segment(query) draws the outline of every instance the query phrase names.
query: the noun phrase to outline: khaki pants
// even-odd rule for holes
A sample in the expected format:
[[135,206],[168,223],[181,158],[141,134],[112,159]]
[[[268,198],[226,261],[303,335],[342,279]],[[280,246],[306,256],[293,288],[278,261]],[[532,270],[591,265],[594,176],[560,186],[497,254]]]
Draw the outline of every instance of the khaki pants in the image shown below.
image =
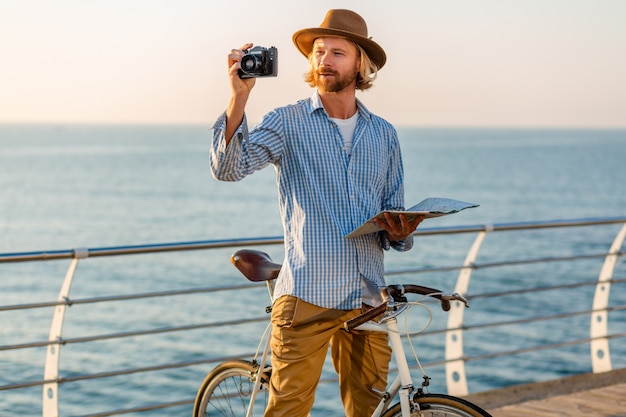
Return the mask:
[[293,296],[283,296],[274,303],[272,311],[272,374],[270,385],[269,403],[264,417],[307,417],[313,405],[315,394],[330,343],[333,363],[339,377],[340,394],[347,417],[365,417],[371,415],[381,398],[381,393],[385,391],[391,353],[386,334],[377,332],[346,332],[342,327],[345,321],[360,314],[362,310],[338,310],[322,308],[303,301]]

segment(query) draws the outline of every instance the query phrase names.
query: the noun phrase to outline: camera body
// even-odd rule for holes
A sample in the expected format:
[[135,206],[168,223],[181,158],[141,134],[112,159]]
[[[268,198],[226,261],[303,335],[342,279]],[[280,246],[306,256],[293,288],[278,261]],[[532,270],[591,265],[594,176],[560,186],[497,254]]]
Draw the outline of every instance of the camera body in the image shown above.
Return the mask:
[[264,48],[266,47],[257,46],[249,50],[244,50],[245,54],[242,58],[240,63],[241,67],[238,72],[240,78],[245,78],[268,77],[277,76],[278,68],[278,52],[276,47]]

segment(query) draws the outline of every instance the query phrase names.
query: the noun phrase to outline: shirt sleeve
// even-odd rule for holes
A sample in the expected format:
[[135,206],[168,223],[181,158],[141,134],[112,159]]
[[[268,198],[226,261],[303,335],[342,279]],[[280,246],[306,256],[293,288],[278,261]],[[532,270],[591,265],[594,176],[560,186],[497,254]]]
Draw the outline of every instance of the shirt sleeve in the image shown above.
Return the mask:
[[[390,210],[404,210],[404,173],[402,157],[396,131],[393,128],[390,155],[390,164],[388,172],[387,184],[383,209]],[[380,234],[381,245],[383,249],[388,250],[391,248],[398,251],[409,251],[413,246],[413,235],[402,241],[389,241],[387,233],[383,231]]]
[[242,122],[227,145],[225,136],[226,120],[226,112],[217,119],[213,127],[213,140],[210,152],[211,173],[215,179],[223,181],[238,181],[258,170],[263,169],[276,159],[274,147],[269,146],[268,143],[280,142],[278,133],[267,130],[248,132],[247,119],[244,114]]

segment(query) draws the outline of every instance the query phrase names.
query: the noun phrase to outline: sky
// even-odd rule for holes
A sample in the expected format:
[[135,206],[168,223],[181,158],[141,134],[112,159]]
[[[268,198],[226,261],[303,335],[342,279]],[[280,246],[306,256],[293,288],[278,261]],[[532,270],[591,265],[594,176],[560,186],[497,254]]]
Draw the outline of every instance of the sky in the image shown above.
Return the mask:
[[370,34],[387,52],[388,60],[371,89],[357,94],[370,110],[397,125],[456,127],[541,127],[626,128],[626,0],[318,0],[314,1],[280,0],[0,0],[0,123],[199,124],[210,126],[226,107],[230,94],[226,64],[228,51],[247,42],[279,49],[279,77],[259,79],[246,109],[250,123],[255,123],[269,110],[308,97],[314,92],[302,79],[308,63],[292,44],[291,35],[299,29],[319,26],[329,8],[349,8],[364,16]]

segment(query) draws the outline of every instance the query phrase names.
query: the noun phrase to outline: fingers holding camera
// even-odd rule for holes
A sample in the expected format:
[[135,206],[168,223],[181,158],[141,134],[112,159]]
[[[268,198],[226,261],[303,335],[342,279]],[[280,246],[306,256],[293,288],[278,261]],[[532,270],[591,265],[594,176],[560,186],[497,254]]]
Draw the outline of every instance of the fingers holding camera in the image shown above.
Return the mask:
[[241,66],[240,61],[245,54],[247,49],[249,49],[254,45],[251,43],[243,44],[240,49],[232,49],[228,55],[228,64],[229,74],[231,82],[231,86],[233,94],[236,95],[240,93],[249,93],[255,83],[254,78],[245,79],[241,79],[238,72]]
[[252,43],[248,43],[243,45],[240,49],[232,49],[229,54],[228,57],[228,66],[232,71],[232,66],[237,63],[241,61],[241,59],[245,54],[246,50],[250,49],[253,45]]
[[242,58],[245,54],[244,50],[248,49],[252,47],[251,42],[243,45],[240,49],[232,49],[228,55],[228,70],[231,88],[231,98],[226,113],[226,123],[225,132],[226,144],[228,145],[238,127],[242,122],[244,117],[245,107],[250,93],[256,81],[254,78],[244,79],[240,78],[239,74],[240,62]]

